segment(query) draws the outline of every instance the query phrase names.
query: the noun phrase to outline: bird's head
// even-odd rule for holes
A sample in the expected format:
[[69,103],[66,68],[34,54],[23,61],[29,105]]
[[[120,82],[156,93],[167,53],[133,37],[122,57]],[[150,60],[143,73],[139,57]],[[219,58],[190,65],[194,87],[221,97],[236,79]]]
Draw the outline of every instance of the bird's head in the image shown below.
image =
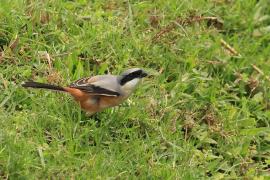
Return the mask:
[[129,69],[122,73],[119,77],[119,82],[123,89],[127,90],[128,91],[133,91],[141,80],[143,78],[147,76],[148,75],[143,69],[139,68],[131,68],[133,69]]

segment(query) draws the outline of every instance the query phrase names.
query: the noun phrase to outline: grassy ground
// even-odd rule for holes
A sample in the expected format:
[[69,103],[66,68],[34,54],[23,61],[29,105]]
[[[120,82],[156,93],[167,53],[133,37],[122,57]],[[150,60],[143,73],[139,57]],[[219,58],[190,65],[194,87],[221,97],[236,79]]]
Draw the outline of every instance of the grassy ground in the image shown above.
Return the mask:
[[[270,135],[269,131],[270,115],[270,85],[270,6],[268,0],[197,0],[167,1],[163,0],[149,1],[85,1],[60,1],[6,0],[0,2],[0,44],[1,48],[0,63],[0,179],[10,178],[33,179],[55,177],[87,178],[87,177],[120,179],[129,177],[147,179],[204,179],[208,178],[219,179],[227,178],[231,179],[256,177],[260,180],[269,175],[270,161]],[[130,67],[143,67],[154,75],[145,80],[130,99],[119,107],[106,110],[91,118],[86,116],[68,95],[41,90],[25,90],[19,84],[28,79],[56,84],[67,84],[81,77],[107,73],[117,74]]]

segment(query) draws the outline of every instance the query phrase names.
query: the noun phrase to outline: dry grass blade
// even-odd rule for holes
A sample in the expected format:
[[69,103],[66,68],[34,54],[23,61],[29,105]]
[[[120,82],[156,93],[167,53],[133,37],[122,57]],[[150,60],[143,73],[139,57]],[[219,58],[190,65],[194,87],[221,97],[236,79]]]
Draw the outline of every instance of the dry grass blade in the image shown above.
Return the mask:
[[59,54],[51,55],[52,58],[59,57],[67,56],[72,54],[72,52],[66,52]]
[[0,52],[0,63],[1,63],[4,57],[4,51]]
[[241,56],[240,53],[235,50],[232,46],[228,44],[225,40],[221,39],[220,42],[221,40],[221,45],[233,55],[237,56]]
[[[46,60],[48,63],[48,72],[47,81],[50,83],[57,83],[61,82],[62,79],[59,73],[55,70],[54,70],[52,62],[52,59],[50,55],[47,51],[39,51],[38,53],[41,59]],[[65,53],[64,55],[66,55]]]
[[40,56],[40,58],[45,60],[49,63],[48,64],[50,71],[52,69],[52,65],[51,58],[48,52],[46,51],[39,51],[38,53]]
[[226,62],[218,61],[212,60],[207,61],[208,64],[217,65],[226,65]]
[[46,52],[44,55],[48,62],[49,68],[52,69],[52,65],[50,55]]
[[196,22],[207,21],[208,26],[209,25],[213,25],[217,28],[221,28],[223,24],[223,22],[216,17],[208,16],[190,16],[184,19],[178,18],[176,21],[172,22],[164,28],[157,33],[156,33],[152,39],[152,40],[156,40],[160,38],[163,35],[170,32],[171,31],[175,28],[178,26],[176,25],[181,25],[185,26]]
[[44,169],[45,167],[45,160],[44,159],[42,147],[38,147],[37,149],[40,159],[41,164]]
[[175,28],[175,24],[173,24],[175,23],[171,24],[167,26],[157,33],[156,33],[152,39],[152,40],[156,40],[160,38],[163,34],[165,34],[169,32],[173,29]]
[[264,76],[264,72],[260,69],[254,64],[252,64],[252,67],[260,74]]
[[263,76],[269,81],[270,81],[270,77],[266,75],[265,74],[261,69],[254,64],[252,64],[253,69]]

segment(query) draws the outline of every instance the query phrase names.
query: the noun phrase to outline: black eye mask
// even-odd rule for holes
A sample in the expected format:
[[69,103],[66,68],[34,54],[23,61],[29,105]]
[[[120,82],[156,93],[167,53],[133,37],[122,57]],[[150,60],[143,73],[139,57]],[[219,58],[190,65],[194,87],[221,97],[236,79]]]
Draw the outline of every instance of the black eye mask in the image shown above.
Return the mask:
[[120,80],[120,84],[123,85],[128,82],[136,78],[142,78],[148,75],[146,74],[148,73],[146,73],[141,70],[137,70],[139,71],[135,71],[126,75],[123,75],[122,79]]

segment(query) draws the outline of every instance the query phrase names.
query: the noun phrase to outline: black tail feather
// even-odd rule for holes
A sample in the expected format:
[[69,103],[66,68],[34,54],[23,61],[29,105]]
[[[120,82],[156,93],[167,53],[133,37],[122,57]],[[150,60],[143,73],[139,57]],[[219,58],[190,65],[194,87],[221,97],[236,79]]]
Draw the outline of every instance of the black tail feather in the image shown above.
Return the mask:
[[36,88],[47,89],[59,91],[64,91],[66,90],[62,87],[54,85],[46,84],[44,83],[34,82],[28,81],[30,82],[25,82],[21,85],[24,87],[29,88],[27,87]]

